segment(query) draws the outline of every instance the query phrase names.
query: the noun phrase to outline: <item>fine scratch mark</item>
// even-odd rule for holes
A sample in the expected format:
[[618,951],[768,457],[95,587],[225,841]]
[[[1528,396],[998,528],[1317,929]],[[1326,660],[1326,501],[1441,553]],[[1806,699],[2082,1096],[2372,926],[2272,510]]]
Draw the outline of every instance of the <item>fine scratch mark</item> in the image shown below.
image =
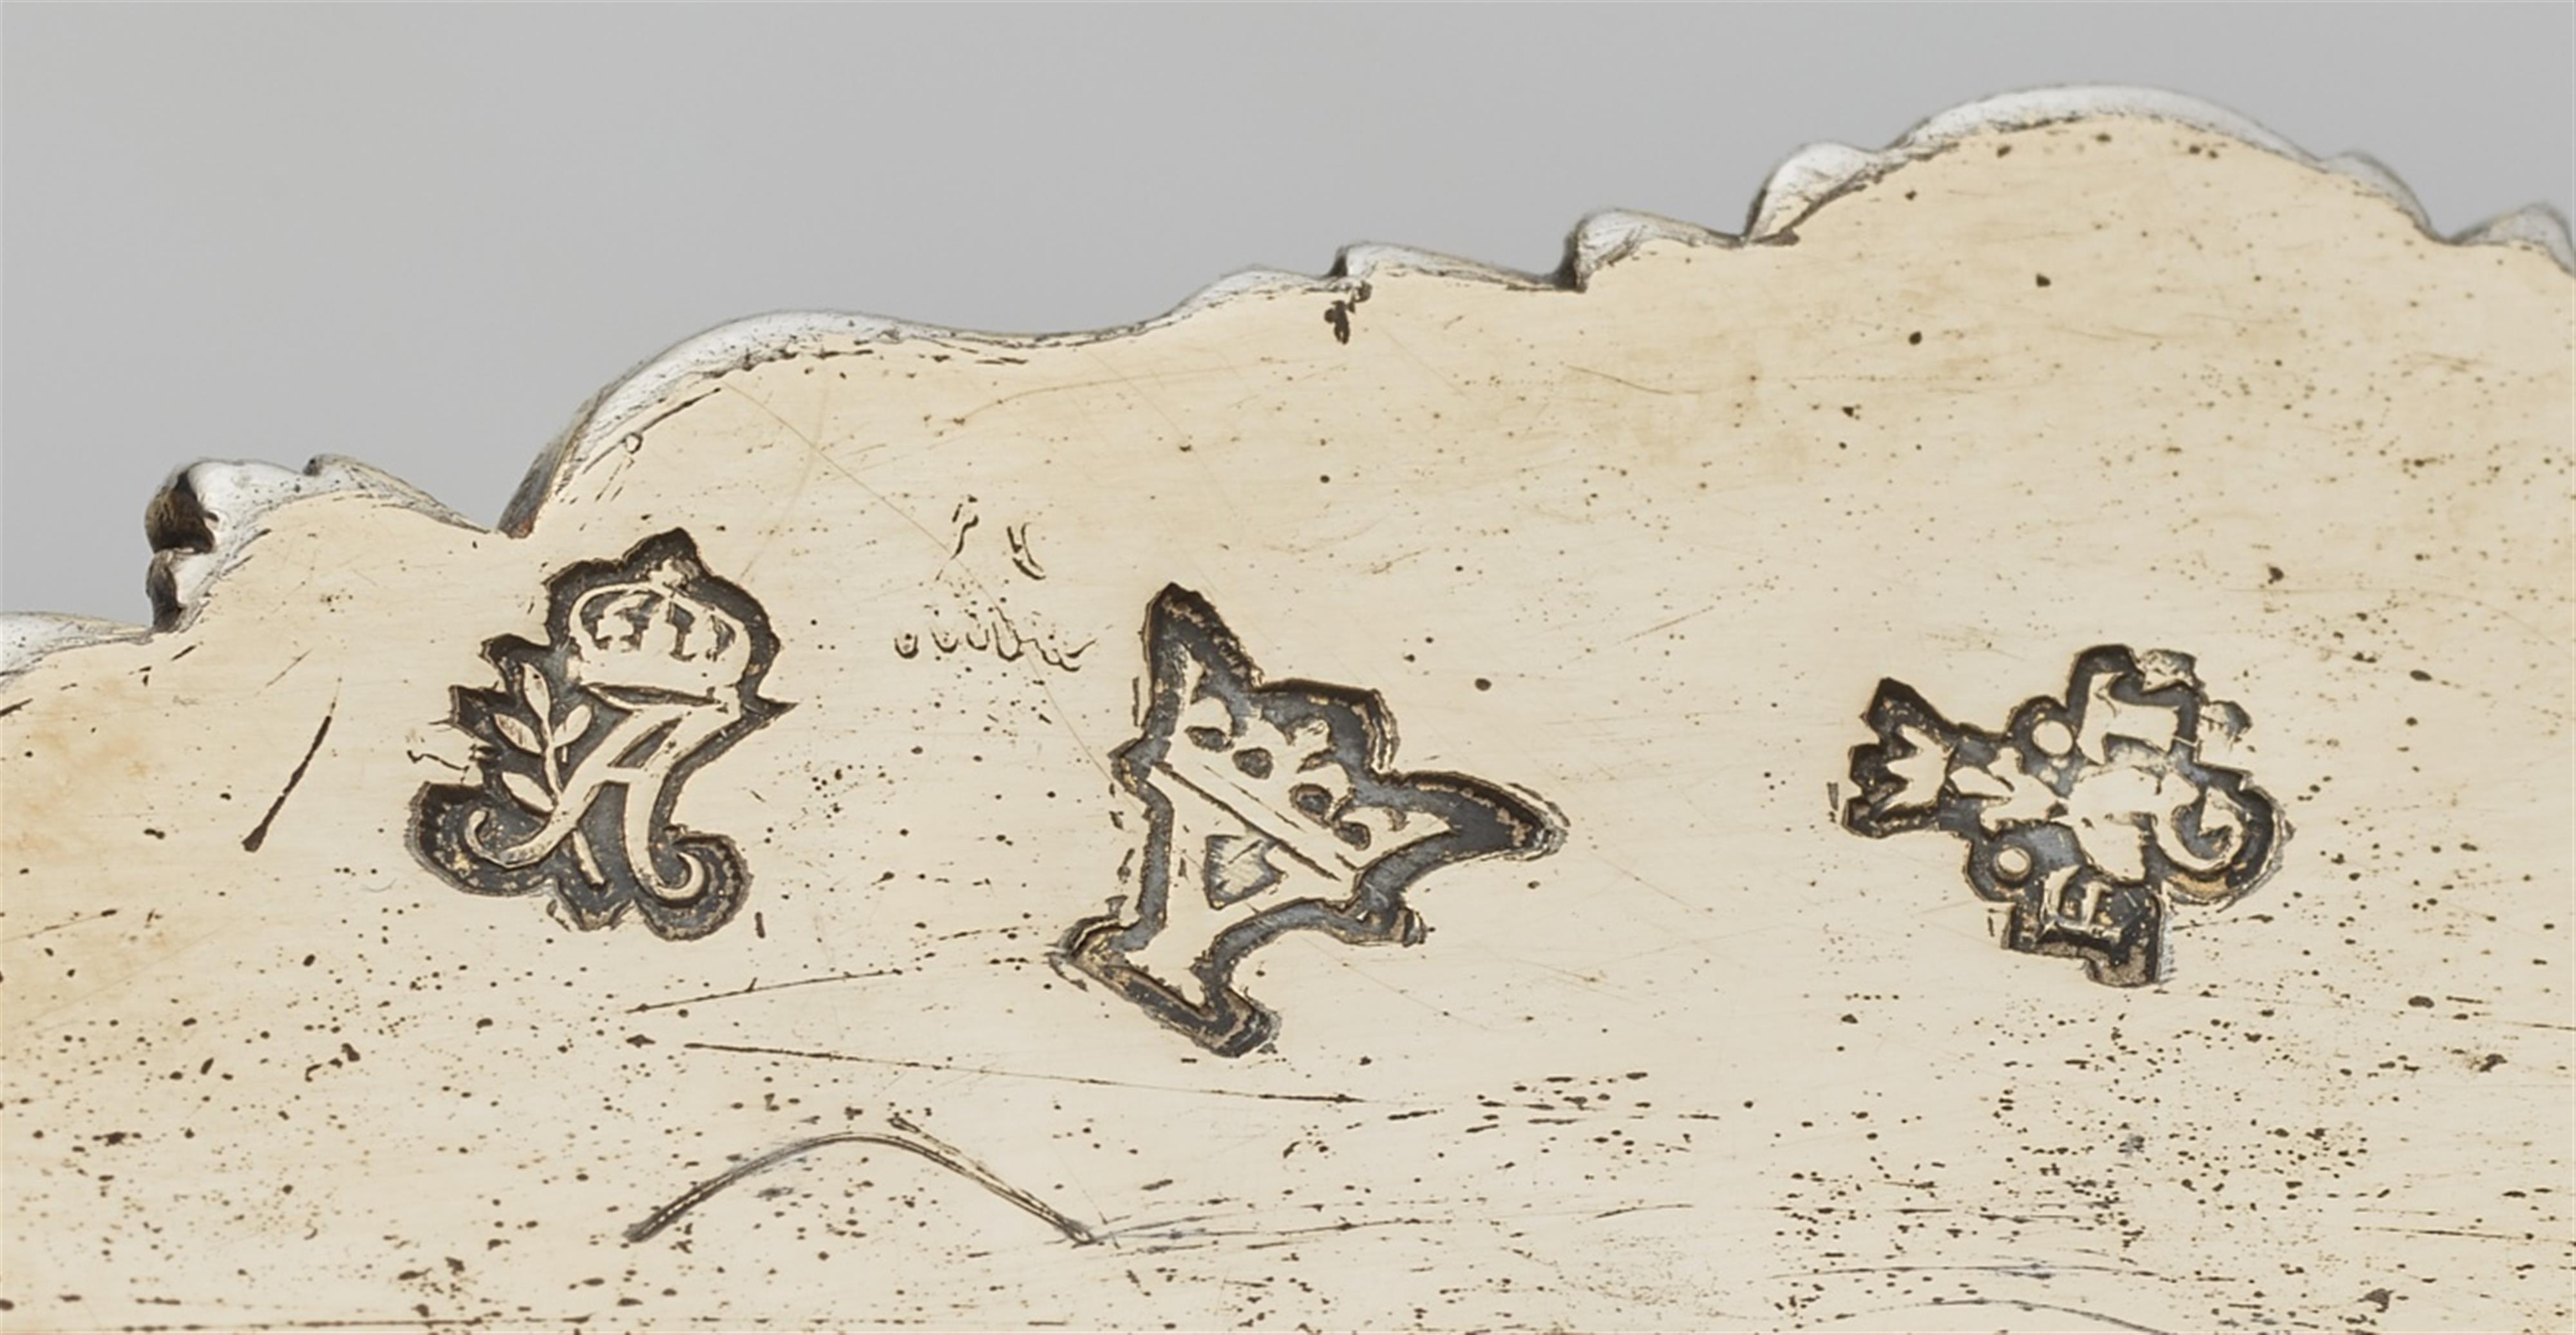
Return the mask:
[[2174,1335],[2165,1329],[2129,1321],[2095,1310],[2065,1305],[2021,1299],[1935,1296],[1927,1304],[1875,1309],[1869,1312],[1840,1314],[1836,1319],[1921,1311],[1925,1308],[1988,1307],[2010,1307],[2029,1313],[2050,1312],[2085,1318],[2127,1331],[2139,1332],[2143,1335]]
[[1673,617],[1642,630],[1623,637],[1621,643],[1631,642],[1660,632],[1718,609],[1724,603],[1714,603],[1705,607]]
[[1612,382],[1640,392],[1663,396],[1697,397],[1705,391],[1666,388],[1645,384],[1603,371],[1567,363],[1566,369]]
[[262,692],[274,685],[309,656],[312,651],[308,649],[298,655],[264,683],[260,688]]
[[2144,1335],[2173,1335],[2164,1329],[2129,1321],[2090,1309],[2018,1299],[1936,1299],[1935,1305],[2011,1306],[2030,1312],[2055,1312],[2095,1320],[2126,1330],[2140,1332]]
[[639,1004],[630,1008],[627,1013],[635,1014],[815,984],[876,978],[900,974],[902,970],[893,968],[799,979],[763,985],[756,982],[739,989],[673,1000]]
[[5,717],[18,711],[31,703],[32,698],[23,699],[4,707],[0,707],[0,717]]
[[618,443],[623,449],[596,453],[574,474],[576,478],[589,472],[604,460],[622,454],[631,456],[641,445],[643,436],[661,423],[727,387],[719,384],[691,395],[640,423],[621,435]]
[[[744,401],[771,418],[823,464],[938,547],[944,550],[947,542],[908,511],[864,480],[858,473],[831,456],[821,443],[751,395],[735,390]],[[1081,734],[1070,714],[1056,697],[1052,683],[1033,665],[1030,669],[1032,680],[1047,697],[1055,718],[1104,778],[1112,777],[1109,766]],[[969,568],[963,573],[976,590],[990,599],[990,592]],[[1073,671],[1071,660],[1090,647],[1090,642],[1072,652],[1061,665]]]
[[1632,1213],[1695,1208],[1695,1202],[1670,1202],[1657,1204],[1644,1204],[1615,1208],[1597,1213],[1591,1217],[1596,1220],[1609,1218]]
[[1,939],[10,942],[23,941],[75,926],[116,916],[119,911],[113,907],[94,914],[77,914],[64,921]]
[[2153,1278],[2156,1272],[2135,1267],[2095,1264],[2058,1263],[2040,1259],[2021,1262],[1990,1264],[1860,1266],[1796,1271],[1770,1276],[1774,1280],[1830,1276],[1873,1274],[1961,1272],[1976,1272],[2045,1280],[2059,1273],[2100,1273]]
[[901,1068],[1039,1080],[1160,1092],[1279,1101],[1349,1104],[1376,1102],[1345,1093],[1305,1094],[1152,1084],[1095,1077],[1020,1071],[864,1055],[691,1041],[683,1045],[689,1049],[883,1065]]
[[288,778],[283,788],[255,827],[242,841],[244,852],[257,853],[263,845],[273,822],[291,794],[300,783],[328,732],[336,712],[336,692],[304,755]]
[[[1266,1240],[1247,1245],[1247,1250],[1259,1250],[1294,1244],[1297,1239],[1316,1235],[1395,1227],[1435,1227],[1453,1224],[1455,1220],[1413,1216],[1379,1219],[1349,1220],[1290,1228],[1251,1228],[1229,1229],[1191,1228],[1186,1225],[1219,1216],[1197,1215],[1134,1225],[1101,1236],[1113,1240],[1138,1240],[1210,1244],[1225,1238],[1261,1238]],[[1149,1255],[1182,1249],[1176,1247],[1147,1247]]]
[[902,1134],[851,1132],[829,1134],[791,1143],[750,1160],[693,1187],[626,1230],[623,1237],[631,1244],[646,1242],[700,1204],[732,1184],[775,1165],[834,1144],[868,1144],[907,1151],[951,1171],[1054,1227],[1077,1247],[1098,1240],[1092,1230],[1029,1193],[1003,1181],[993,1173],[898,1117],[891,1120]]
[[2413,1228],[2366,1225],[2352,1225],[2358,1231],[2366,1231],[2452,1237],[2513,1242],[2539,1242],[2537,1235],[2528,1233],[2518,1235],[2474,1230],[2434,1228]]
[[[993,398],[952,422],[961,427],[983,413],[1010,403],[1035,396],[1105,387],[1134,388],[1134,379],[1114,372],[1105,378],[1038,386]],[[1238,367],[1221,365],[1155,373],[1154,378],[1158,384],[1173,380],[1218,375],[1238,375]],[[1100,362],[1096,352],[1091,359]]]

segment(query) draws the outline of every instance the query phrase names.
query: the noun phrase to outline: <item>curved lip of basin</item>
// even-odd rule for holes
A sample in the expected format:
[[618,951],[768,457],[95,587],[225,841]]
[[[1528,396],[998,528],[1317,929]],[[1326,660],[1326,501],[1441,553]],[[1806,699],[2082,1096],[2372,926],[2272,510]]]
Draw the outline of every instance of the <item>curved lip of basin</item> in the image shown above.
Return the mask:
[[[968,330],[855,313],[793,311],[741,318],[682,341],[638,365],[587,401],[562,433],[540,451],[492,532],[524,537],[556,484],[626,438],[635,419],[698,380],[835,344],[936,340],[998,350],[1058,347],[1124,338],[1174,324],[1234,299],[1257,295],[1347,293],[1383,271],[1404,270],[1525,290],[1583,291],[1594,275],[1654,241],[1727,248],[1793,242],[1796,226],[1840,198],[1975,136],[2092,119],[2146,119],[2187,126],[2356,182],[2408,217],[2425,236],[2457,246],[2499,245],[2539,251],[2576,277],[2576,252],[2565,216],[2545,204],[2524,206],[2447,237],[2435,231],[2414,193],[2388,168],[2363,153],[2316,157],[2238,113],[2188,95],[2140,87],[2066,86],[2009,93],[1970,102],[1930,116],[1879,151],[1819,142],[1795,150],[1765,177],[1739,234],[1634,211],[1606,210],[1582,217],[1567,239],[1562,263],[1550,274],[1533,274],[1407,247],[1366,243],[1344,246],[1321,277],[1259,267],[1224,276],[1155,318],[1093,330],[1028,336]],[[191,622],[213,583],[239,562],[274,508],[317,495],[350,491],[479,533],[486,530],[410,485],[359,461],[325,454],[297,470],[259,462],[206,460],[176,469],[150,506],[146,525],[155,550],[149,583],[156,611],[152,626],[52,613],[0,613],[0,681],[17,675],[55,654],[91,644],[143,641]]]

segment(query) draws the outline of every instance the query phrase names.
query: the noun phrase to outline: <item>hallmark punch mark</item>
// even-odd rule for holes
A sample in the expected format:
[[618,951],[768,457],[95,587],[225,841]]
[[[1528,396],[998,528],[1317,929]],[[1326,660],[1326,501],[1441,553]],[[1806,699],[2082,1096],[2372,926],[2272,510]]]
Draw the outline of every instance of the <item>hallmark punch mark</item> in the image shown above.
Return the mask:
[[2241,772],[2214,764],[2250,724],[2242,708],[2207,696],[2187,655],[2106,645],[2077,656],[2064,698],[2032,698],[2014,711],[2000,734],[1948,722],[1905,683],[1883,679],[1864,717],[1879,739],[1851,751],[1849,773],[1859,792],[1840,813],[1847,829],[1872,838],[1919,829],[1942,829],[1967,842],[1966,879],[1980,898],[2010,904],[2003,944],[2018,952],[2079,958],[2093,981],[2118,986],[2143,986],[2167,975],[2163,927],[2171,901],[2212,908],[2247,895],[2272,874],[2290,830],[2274,803]]
[[1148,610],[1144,636],[1149,672],[1142,733],[1111,757],[1116,780],[1149,809],[1136,894],[1073,926],[1061,947],[1061,959],[1201,1046],[1226,1057],[1248,1053],[1274,1037],[1278,1017],[1235,986],[1235,971],[1250,953],[1291,931],[1320,931],[1348,945],[1420,944],[1427,929],[1405,899],[1424,875],[1470,858],[1543,856],[1562,844],[1563,822],[1542,800],[1495,784],[1454,774],[1395,772],[1396,731],[1388,706],[1374,691],[1300,681],[1268,683],[1212,607],[1196,593],[1167,586]]
[[487,641],[483,653],[498,672],[499,689],[455,688],[451,722],[477,741],[478,783],[424,786],[413,802],[411,842],[420,861],[462,890],[483,895],[547,894],[572,925],[585,930],[611,926],[633,909],[653,932],[669,940],[701,937],[724,925],[741,906],[750,877],[731,839],[682,829],[670,820],[681,787],[695,770],[791,707],[757,693],[779,646],[761,606],[742,588],[707,573],[688,534],[675,530],[642,541],[619,560],[577,563],[551,577],[546,645],[507,635]]

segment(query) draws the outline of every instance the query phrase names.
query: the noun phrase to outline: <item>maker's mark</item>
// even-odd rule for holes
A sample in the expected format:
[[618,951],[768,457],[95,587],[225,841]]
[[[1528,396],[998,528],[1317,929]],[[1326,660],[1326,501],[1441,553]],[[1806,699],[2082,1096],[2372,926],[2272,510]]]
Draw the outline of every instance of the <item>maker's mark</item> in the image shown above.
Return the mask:
[[744,898],[749,878],[738,848],[725,836],[692,832],[670,823],[678,792],[692,772],[790,707],[757,694],[779,645],[761,606],[744,589],[707,573],[688,534],[676,529],[644,540],[619,560],[576,563],[550,578],[546,644],[505,635],[487,641],[482,652],[498,672],[499,688],[455,688],[451,723],[475,739],[479,782],[424,787],[414,800],[410,834],[414,852],[427,866],[464,891],[490,895],[548,894],[573,925],[586,930],[612,925],[632,908],[653,933],[672,940],[705,936],[731,919]]
[[1405,897],[1424,876],[1450,864],[1486,856],[1537,857],[1553,851],[1562,840],[1562,823],[1541,800],[1499,785],[1454,774],[1396,772],[1394,719],[1376,692],[1303,681],[1268,683],[1211,606],[1196,593],[1168,586],[1149,607],[1144,635],[1149,675],[1141,735],[1113,754],[1113,774],[1149,811],[1135,896],[1073,926],[1060,948],[1063,960],[1206,1049],[1228,1057],[1252,1051],[1274,1036],[1277,1016],[1234,986],[1235,970],[1251,952],[1291,931],[1319,931],[1349,945],[1418,944],[1426,930]]
[[1864,717],[1879,739],[1851,750],[1849,773],[1859,792],[1840,813],[1846,828],[1871,838],[1918,829],[1943,829],[1967,843],[1966,878],[1979,897],[2010,904],[2004,942],[2013,951],[2080,958],[2093,981],[2120,986],[2146,985],[2165,976],[2164,922],[2170,901],[2217,907],[2248,894],[2272,874],[2290,830],[2273,801],[2240,771],[2213,763],[2249,725],[2243,709],[2208,697],[2187,655],[2106,645],[2077,656],[2064,698],[2032,698],[2014,711],[2000,734],[1948,722],[1905,683],[1883,679]]

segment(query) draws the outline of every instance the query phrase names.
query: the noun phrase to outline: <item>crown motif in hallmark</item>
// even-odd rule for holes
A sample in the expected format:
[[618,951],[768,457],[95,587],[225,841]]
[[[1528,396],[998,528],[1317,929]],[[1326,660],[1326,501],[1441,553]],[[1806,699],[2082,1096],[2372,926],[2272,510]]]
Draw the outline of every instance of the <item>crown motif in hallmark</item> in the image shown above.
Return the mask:
[[2079,958],[2096,982],[2133,987],[2165,976],[2164,923],[2171,901],[2218,907],[2248,894],[2272,874],[2290,830],[2273,801],[2241,772],[2215,764],[2249,725],[2244,710],[2206,695],[2187,655],[2106,645],[2077,656],[2064,698],[2038,697],[2017,707],[1999,734],[1948,722],[1909,685],[1884,679],[1864,717],[1879,739],[1851,751],[1849,774],[1858,791],[1841,812],[1846,828],[1872,838],[1921,828],[1946,830],[1968,844],[1965,877],[1979,897],[2010,904],[2003,944],[2016,951]]
[[1450,864],[1487,856],[1538,857],[1558,847],[1562,823],[1541,800],[1494,784],[1454,774],[1395,772],[1396,732],[1386,704],[1375,692],[1301,681],[1267,682],[1211,606],[1197,594],[1169,586],[1148,610],[1145,636],[1149,677],[1142,733],[1113,756],[1113,773],[1149,812],[1134,895],[1075,925],[1060,948],[1064,961],[1205,1048],[1229,1057],[1251,1051],[1274,1036],[1277,1017],[1234,986],[1235,971],[1249,953],[1291,931],[1318,931],[1351,945],[1419,944],[1426,930],[1406,898],[1420,878]]
[[662,557],[638,577],[598,588],[582,596],[572,605],[567,670],[570,679],[613,697],[641,698],[655,692],[713,702],[719,691],[740,685],[749,668],[754,642],[744,621],[691,589],[709,584],[711,579],[691,556],[674,554]]
[[488,895],[548,894],[559,912],[582,930],[609,926],[634,909],[654,933],[673,940],[704,936],[733,917],[748,886],[748,873],[731,839],[683,830],[670,821],[681,787],[691,772],[790,707],[757,694],[778,646],[761,606],[739,587],[707,573],[688,534],[676,530],[644,540],[619,561],[576,563],[549,580],[548,644],[503,635],[487,642],[483,652],[499,673],[500,689],[455,689],[452,723],[475,739],[481,775],[475,784],[426,786],[413,802],[412,844],[421,861],[463,890]]

